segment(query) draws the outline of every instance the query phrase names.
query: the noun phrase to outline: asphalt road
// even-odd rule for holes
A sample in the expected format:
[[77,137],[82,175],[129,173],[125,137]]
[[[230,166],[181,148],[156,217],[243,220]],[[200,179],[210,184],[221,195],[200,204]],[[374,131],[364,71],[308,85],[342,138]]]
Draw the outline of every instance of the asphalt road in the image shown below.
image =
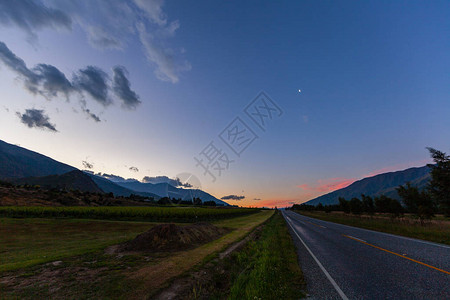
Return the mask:
[[450,299],[450,246],[347,226],[303,216],[291,211],[284,211],[283,213],[298,251],[299,261],[306,279],[308,292],[311,298],[316,299]]

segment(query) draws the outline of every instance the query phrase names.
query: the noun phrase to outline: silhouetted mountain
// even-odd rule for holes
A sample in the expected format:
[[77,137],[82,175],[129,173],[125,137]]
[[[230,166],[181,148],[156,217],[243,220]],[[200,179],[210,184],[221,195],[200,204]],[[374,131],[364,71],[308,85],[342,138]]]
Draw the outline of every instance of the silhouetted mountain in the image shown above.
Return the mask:
[[214,201],[218,205],[228,206],[229,204],[223,201],[216,198],[208,193],[198,189],[188,189],[178,188],[171,185],[167,183],[160,183],[156,184],[148,183],[143,183],[136,181],[132,182],[117,182],[116,184],[129,189],[140,192],[145,192],[152,193],[156,194],[161,197],[167,197],[185,200],[192,200],[195,196],[195,198],[199,198],[204,202],[210,201]]
[[0,140],[0,179],[13,179],[29,177],[41,177],[51,175],[60,175],[77,169],[76,168],[59,162],[40,154],[15,145],[9,144]]
[[111,192],[116,196],[122,196],[127,197],[133,194],[145,197],[152,197],[156,200],[157,200],[161,197],[160,196],[154,193],[142,191],[138,191],[134,190],[121,186],[117,183],[111,181],[102,177],[93,174],[87,173],[84,175],[88,176],[95,182],[98,187],[102,189],[105,193],[109,193]]
[[75,170],[61,175],[51,175],[43,177],[31,177],[13,180],[12,183],[19,185],[29,184],[27,185],[38,185],[43,188],[48,189],[55,188],[59,190],[78,190],[83,192],[100,193],[104,193],[104,191],[100,188],[97,185],[89,176],[79,170]]
[[392,198],[399,199],[396,189],[398,186],[403,185],[410,181],[413,186],[416,186],[421,189],[426,186],[430,178],[430,169],[426,166],[422,167],[416,167],[400,171],[385,173],[359,180],[346,187],[308,201],[304,204],[315,205],[322,203],[323,205],[332,204],[339,204],[338,198],[342,197],[348,200],[354,197],[361,198],[361,194],[374,197],[375,196],[385,195]]
[[133,194],[145,197],[152,197],[156,200],[162,197],[180,198],[184,200],[189,200],[195,197],[200,198],[204,201],[213,201],[220,205],[228,205],[226,202],[222,201],[203,191],[199,190],[177,188],[167,183],[154,184],[148,183],[145,184],[137,181],[125,182],[114,182],[97,175],[82,172],[71,166],[61,163],[43,155],[15,145],[9,144],[0,140],[0,179],[11,181],[21,184],[39,185],[43,187],[56,187],[62,189],[78,189],[82,191],[92,191],[109,193],[111,192],[116,196],[122,196],[127,197]]

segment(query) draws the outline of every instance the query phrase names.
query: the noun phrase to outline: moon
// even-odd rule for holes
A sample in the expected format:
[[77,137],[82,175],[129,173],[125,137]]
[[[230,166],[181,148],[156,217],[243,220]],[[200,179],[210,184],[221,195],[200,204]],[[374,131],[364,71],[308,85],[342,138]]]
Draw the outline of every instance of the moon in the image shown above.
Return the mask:
[[298,92],[301,93],[301,89],[299,89]]

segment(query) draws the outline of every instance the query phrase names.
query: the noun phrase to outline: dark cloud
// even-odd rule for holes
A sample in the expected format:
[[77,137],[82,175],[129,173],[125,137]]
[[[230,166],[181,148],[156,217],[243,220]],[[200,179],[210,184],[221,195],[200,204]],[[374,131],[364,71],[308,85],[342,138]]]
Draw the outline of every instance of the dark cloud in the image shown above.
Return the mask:
[[109,88],[108,83],[109,76],[102,70],[94,66],[89,66],[84,69],[79,70],[74,79],[74,87],[81,92],[83,91],[89,94],[93,99],[97,101],[101,104],[105,106],[111,105],[111,101],[108,97],[108,92]]
[[235,200],[237,201],[245,199],[245,196],[229,195],[227,196],[225,196],[220,199],[225,200]]
[[131,166],[133,167],[129,167],[129,170],[135,172],[139,172],[139,169],[137,167]]
[[166,176],[159,176],[153,177],[145,176],[142,180],[143,183],[149,183],[156,184],[163,183],[167,183],[175,187],[184,187],[188,188],[192,187],[192,185],[186,182],[187,183],[180,182],[182,181],[178,178],[173,179]]
[[73,94],[80,102],[82,110],[92,119],[97,122],[101,121],[97,115],[87,108],[87,104],[83,94],[87,94],[92,98],[106,107],[113,102],[108,96],[112,91],[122,102],[122,108],[132,109],[141,103],[137,94],[130,89],[130,83],[127,77],[128,73],[125,67],[119,66],[114,67],[113,72],[113,81],[111,86],[109,77],[104,71],[92,65],[80,70],[75,74],[72,82],[68,80],[64,73],[54,66],[46,64],[38,64],[33,69],[29,69],[23,60],[15,55],[3,42],[0,42],[0,61],[19,76],[23,80],[26,90],[34,94],[38,94],[43,96],[48,100],[64,95],[67,100],[69,100],[69,96]]
[[90,111],[90,109],[87,109],[83,108],[83,111],[92,119],[96,122],[101,122],[101,119],[95,114]]
[[82,161],[83,167],[87,169],[91,169],[95,166],[93,164],[86,161]]
[[21,122],[28,126],[29,128],[33,128],[47,129],[54,132],[57,132],[55,125],[51,124],[49,120],[49,117],[45,114],[44,110],[32,109],[26,109],[25,113],[23,115],[19,112],[17,112],[18,117],[20,118]]
[[42,90],[40,93],[47,98],[55,97],[60,93],[65,94],[66,98],[70,95],[68,94],[73,91],[73,87],[71,83],[61,71],[55,67],[51,65],[45,64],[38,64],[33,70],[37,77],[40,84],[42,84]]
[[138,95],[133,91],[132,91],[130,87],[130,83],[127,77],[128,76],[128,72],[125,67],[121,66],[117,66],[113,68],[113,90],[116,95],[122,102],[123,107],[130,109],[135,109],[141,102]]
[[37,76],[30,70],[28,68],[23,60],[15,55],[6,45],[6,44],[0,41],[0,59],[6,66],[19,75],[24,77],[27,81],[31,81],[34,84],[37,80]]
[[259,198],[255,198],[252,200],[258,201],[262,199]]
[[68,97],[68,95],[73,89],[72,85],[63,73],[53,66],[45,64],[38,64],[32,71],[28,68],[23,60],[15,55],[3,42],[0,42],[0,60],[9,68],[21,77],[24,81],[25,88],[29,91],[34,94],[38,93],[49,99],[57,96],[58,92],[64,94]]
[[71,18],[61,10],[50,8],[46,6],[40,1],[26,0],[14,1],[2,0],[0,3],[0,23],[8,26],[15,25],[27,32],[29,40],[36,40],[36,35],[35,30],[46,28],[61,28],[70,29],[72,24]]

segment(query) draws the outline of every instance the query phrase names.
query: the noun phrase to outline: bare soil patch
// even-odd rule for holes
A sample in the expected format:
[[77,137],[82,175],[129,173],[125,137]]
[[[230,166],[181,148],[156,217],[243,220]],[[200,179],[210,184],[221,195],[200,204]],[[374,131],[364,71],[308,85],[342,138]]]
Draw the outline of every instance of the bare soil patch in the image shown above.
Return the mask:
[[227,229],[217,227],[209,223],[197,223],[192,225],[182,226],[174,224],[160,224],[139,235],[135,239],[126,242],[118,246],[116,252],[143,252],[176,251],[187,250],[216,239],[228,231]]

